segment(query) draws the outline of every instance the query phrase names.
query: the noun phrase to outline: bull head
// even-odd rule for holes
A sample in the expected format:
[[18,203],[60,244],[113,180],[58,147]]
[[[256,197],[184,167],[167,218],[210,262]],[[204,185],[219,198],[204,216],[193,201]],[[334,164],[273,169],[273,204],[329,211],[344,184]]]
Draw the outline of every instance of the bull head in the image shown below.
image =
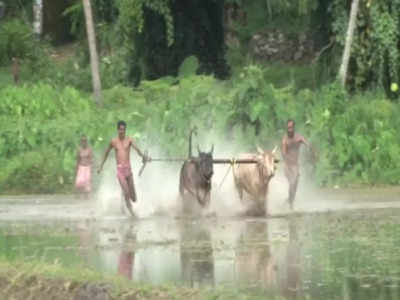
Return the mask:
[[214,172],[213,171],[213,155],[214,145],[212,145],[211,150],[210,152],[202,152],[198,144],[197,147],[198,153],[198,157],[196,160],[197,171],[198,171],[200,176],[205,179],[207,183],[211,183],[211,178]]
[[278,163],[281,161],[279,159],[275,157],[276,152],[278,147],[276,146],[275,146],[272,151],[271,154],[273,155],[274,159],[274,163]]
[[[211,149],[209,153],[212,154],[213,154],[214,148],[214,144],[212,144]],[[197,149],[199,154],[202,153],[202,152],[199,147],[199,145],[197,145]]]
[[277,150],[277,146],[275,146],[271,152],[262,150],[257,144],[256,148],[258,153],[257,158],[257,166],[260,173],[260,177],[263,178],[264,182],[267,183],[275,174],[276,167],[275,164],[279,162],[279,159],[275,158],[275,154]]

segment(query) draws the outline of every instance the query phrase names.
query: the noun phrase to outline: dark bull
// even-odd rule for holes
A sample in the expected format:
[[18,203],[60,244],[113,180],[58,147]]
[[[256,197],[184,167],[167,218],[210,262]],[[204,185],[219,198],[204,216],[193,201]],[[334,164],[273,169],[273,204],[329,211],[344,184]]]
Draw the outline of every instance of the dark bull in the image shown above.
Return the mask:
[[180,174],[179,191],[183,201],[189,201],[187,196],[188,194],[196,198],[198,202],[201,206],[208,206],[210,202],[211,185],[211,181],[213,173],[213,145],[210,152],[203,152],[198,148],[198,157],[190,157],[190,160],[185,161],[181,169]]

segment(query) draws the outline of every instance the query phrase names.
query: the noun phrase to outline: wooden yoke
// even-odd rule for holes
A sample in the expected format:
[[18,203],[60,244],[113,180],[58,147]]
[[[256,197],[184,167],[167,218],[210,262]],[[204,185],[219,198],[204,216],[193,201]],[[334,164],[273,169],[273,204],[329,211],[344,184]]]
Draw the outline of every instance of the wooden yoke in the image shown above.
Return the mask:
[[[145,159],[142,160],[142,166],[139,172],[139,176],[141,176],[146,166],[147,162],[178,162],[195,161],[195,158],[188,159],[180,158],[152,158],[150,161]],[[256,163],[258,162],[254,159],[237,159],[231,158],[233,159],[213,159],[213,164],[228,164],[232,165],[237,164],[251,164]],[[148,153],[146,150],[145,152],[145,156],[146,158]]]
[[234,159],[213,159],[213,163],[216,164],[249,164],[256,163],[258,162],[254,159],[236,159],[232,158]]

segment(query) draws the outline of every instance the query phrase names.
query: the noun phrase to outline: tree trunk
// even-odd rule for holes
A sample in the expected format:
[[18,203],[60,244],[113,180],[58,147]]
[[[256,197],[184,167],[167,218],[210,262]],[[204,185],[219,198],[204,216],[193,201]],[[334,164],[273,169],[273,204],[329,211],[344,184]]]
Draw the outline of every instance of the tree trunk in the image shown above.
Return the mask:
[[345,46],[343,54],[342,61],[339,71],[338,75],[340,80],[343,87],[345,87],[349,61],[351,52],[351,46],[353,39],[354,32],[356,24],[358,10],[359,4],[359,0],[353,0],[352,3],[349,22],[347,31],[346,38]]
[[95,100],[98,105],[102,105],[102,100],[101,83],[99,69],[98,54],[97,54],[95,34],[92,12],[91,7],[90,0],[83,0],[84,10],[86,22],[87,35],[90,53],[90,57],[91,67],[92,78],[93,88],[95,96]]
[[43,1],[41,0],[34,0],[33,7],[33,31],[37,36],[41,36],[43,31]]

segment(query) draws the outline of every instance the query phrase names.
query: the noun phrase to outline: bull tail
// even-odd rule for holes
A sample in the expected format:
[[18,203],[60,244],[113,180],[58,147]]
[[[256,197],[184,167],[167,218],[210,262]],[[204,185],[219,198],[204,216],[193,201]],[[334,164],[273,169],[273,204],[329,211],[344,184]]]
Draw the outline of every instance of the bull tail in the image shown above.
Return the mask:
[[197,135],[197,128],[196,126],[194,127],[190,130],[189,139],[188,153],[188,157],[189,159],[193,157],[192,152],[192,139],[193,133]]

